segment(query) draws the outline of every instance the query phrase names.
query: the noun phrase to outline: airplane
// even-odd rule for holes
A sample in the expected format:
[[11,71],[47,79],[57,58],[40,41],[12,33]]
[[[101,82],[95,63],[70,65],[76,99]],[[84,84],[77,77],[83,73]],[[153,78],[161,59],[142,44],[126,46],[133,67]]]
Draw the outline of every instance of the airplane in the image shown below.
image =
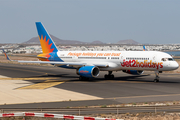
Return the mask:
[[5,56],[7,60],[12,61],[9,57],[4,50],[5,49],[2,49]]
[[[108,74],[105,74],[104,77],[106,79],[112,79],[114,78],[113,71],[122,71],[126,73],[136,75],[140,75],[145,71],[155,71],[155,77],[154,82],[159,82],[159,73],[162,73],[162,71],[169,71],[174,70],[179,68],[179,66],[177,62],[168,54],[164,52],[154,51],[99,51],[59,51],[56,46],[49,34],[41,22],[36,22],[36,25],[38,34],[42,49],[42,54],[37,55],[37,58],[41,61],[22,61],[18,60],[19,63],[39,63],[50,64],[59,67],[71,69],[76,69],[76,72],[79,76],[79,80],[89,80],[89,78],[95,78],[99,76],[101,70],[102,71],[108,71]],[[6,53],[4,52],[5,56],[8,57]]]

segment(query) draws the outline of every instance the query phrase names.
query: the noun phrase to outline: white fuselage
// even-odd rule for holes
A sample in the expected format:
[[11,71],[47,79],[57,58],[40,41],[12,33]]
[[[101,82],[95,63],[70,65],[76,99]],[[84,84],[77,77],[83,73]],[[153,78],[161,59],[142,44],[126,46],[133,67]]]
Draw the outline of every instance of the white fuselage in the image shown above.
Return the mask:
[[[168,54],[163,52],[153,51],[58,51],[57,56],[58,54],[58,58],[59,58],[65,62],[75,62],[86,63],[86,65],[103,64],[108,64],[108,67],[100,67],[98,68],[102,71],[110,71],[129,70],[141,70],[160,71],[168,71],[177,69],[179,66],[177,62]],[[78,68],[78,66],[74,66],[72,67]],[[61,65],[56,65],[59,66]]]

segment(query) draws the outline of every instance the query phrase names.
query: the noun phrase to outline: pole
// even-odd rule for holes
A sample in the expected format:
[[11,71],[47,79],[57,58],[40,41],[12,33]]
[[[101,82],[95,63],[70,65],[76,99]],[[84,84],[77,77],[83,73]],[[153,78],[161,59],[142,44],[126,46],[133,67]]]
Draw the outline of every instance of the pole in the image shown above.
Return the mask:
[[118,115],[118,107],[117,109],[117,117]]
[[79,117],[80,115],[80,107],[79,109]]

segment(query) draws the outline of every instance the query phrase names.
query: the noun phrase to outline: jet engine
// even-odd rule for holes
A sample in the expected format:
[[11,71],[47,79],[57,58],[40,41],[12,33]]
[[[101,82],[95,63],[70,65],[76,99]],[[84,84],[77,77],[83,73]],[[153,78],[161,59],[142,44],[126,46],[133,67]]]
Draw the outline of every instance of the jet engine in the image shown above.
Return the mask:
[[97,77],[99,75],[99,71],[100,71],[98,67],[94,66],[84,66],[78,69],[77,70],[77,74],[84,77],[89,78]]
[[130,74],[136,75],[140,75],[145,71],[134,70],[121,70],[124,72]]

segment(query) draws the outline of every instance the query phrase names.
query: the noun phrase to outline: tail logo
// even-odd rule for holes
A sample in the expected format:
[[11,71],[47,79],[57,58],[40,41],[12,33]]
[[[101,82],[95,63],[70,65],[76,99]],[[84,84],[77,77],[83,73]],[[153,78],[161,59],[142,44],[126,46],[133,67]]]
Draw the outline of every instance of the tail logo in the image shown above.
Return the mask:
[[5,52],[4,54],[6,58],[7,60],[8,58]]
[[41,39],[39,36],[39,38],[41,45],[43,53],[49,53],[54,51],[54,48],[51,48],[53,43],[49,43],[51,42],[49,40],[51,39],[46,40],[46,35],[43,40],[43,35],[41,35]]
[[41,22],[36,22],[37,31],[38,31],[39,38],[41,45],[43,53],[45,53],[58,52],[58,50],[52,39],[49,34],[46,30],[44,26],[43,26]]

